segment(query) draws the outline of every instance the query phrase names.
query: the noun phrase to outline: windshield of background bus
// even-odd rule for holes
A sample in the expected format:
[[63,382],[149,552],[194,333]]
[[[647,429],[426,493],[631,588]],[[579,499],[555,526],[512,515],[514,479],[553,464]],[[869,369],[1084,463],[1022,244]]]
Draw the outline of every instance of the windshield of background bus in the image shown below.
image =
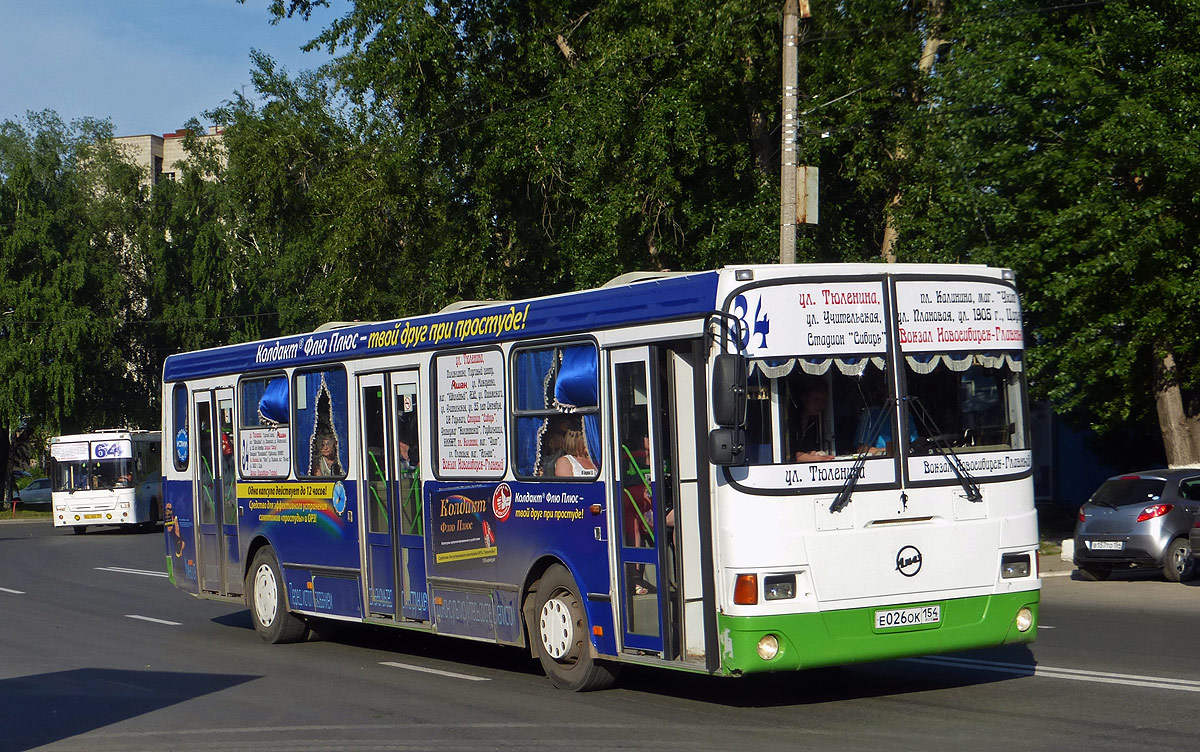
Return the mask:
[[108,459],[83,461],[52,461],[52,491],[64,491],[95,490],[132,487],[134,460],[129,458]]

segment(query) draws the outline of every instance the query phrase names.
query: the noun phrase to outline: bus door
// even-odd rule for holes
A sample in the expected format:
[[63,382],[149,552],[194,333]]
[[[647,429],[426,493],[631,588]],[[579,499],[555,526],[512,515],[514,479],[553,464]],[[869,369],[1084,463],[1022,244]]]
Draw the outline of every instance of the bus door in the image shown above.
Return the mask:
[[396,525],[397,537],[400,543],[400,587],[402,610],[401,617],[408,620],[427,621],[429,617],[426,583],[424,526],[420,474],[419,388],[417,371],[391,373],[391,396],[394,472],[397,504]]
[[664,642],[664,605],[667,601],[668,583],[662,568],[664,517],[670,509],[666,502],[667,489],[662,477],[661,428],[649,347],[613,350],[610,357],[613,414],[614,468],[620,477],[612,486],[616,495],[612,507],[617,510],[617,539],[618,589],[624,649],[656,654],[668,657]]
[[374,374],[358,378],[361,439],[361,465],[359,497],[366,510],[366,532],[368,611],[374,617],[395,618],[397,609],[396,558],[393,521],[394,512],[389,479],[385,422],[387,417],[384,374]]
[[194,481],[200,537],[198,551],[201,590],[239,596],[243,591],[238,535],[238,510],[236,492],[236,476],[233,447],[233,393],[231,388],[193,393],[198,461],[195,466]]

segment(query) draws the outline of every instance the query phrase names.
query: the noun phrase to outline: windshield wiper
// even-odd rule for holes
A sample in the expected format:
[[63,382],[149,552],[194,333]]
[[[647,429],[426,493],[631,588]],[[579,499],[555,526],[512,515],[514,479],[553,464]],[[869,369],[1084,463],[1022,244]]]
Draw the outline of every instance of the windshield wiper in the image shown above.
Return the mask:
[[894,398],[890,398],[882,405],[874,419],[869,425],[863,440],[866,450],[858,454],[847,478],[830,507],[830,513],[838,513],[850,502],[853,491],[860,476],[870,447],[874,444],[881,432],[884,424],[890,417],[889,412],[897,402]]
[[910,408],[916,415],[926,435],[930,437],[929,442],[946,460],[948,465],[965,491],[967,500],[974,503],[982,501],[982,495],[978,484],[962,464],[961,460],[946,440],[932,417],[917,397],[910,396],[903,398],[910,403]]

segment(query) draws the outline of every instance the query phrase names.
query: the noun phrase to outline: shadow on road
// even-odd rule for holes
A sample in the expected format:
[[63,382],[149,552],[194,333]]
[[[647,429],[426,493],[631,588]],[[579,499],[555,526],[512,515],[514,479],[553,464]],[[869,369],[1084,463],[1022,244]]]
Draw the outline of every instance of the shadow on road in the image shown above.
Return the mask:
[[4,706],[0,716],[0,748],[7,750],[25,750],[59,741],[188,700],[232,687],[260,677],[243,675],[119,670],[98,668],[66,671],[0,680],[0,693]]

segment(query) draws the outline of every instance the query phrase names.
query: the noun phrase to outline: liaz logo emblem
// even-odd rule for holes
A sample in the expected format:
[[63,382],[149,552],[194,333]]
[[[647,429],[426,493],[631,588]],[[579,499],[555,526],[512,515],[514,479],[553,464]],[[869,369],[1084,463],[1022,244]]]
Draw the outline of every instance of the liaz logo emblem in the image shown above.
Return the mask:
[[913,577],[920,571],[922,564],[922,554],[916,547],[908,545],[901,548],[898,552],[896,558],[896,570],[905,577]]

